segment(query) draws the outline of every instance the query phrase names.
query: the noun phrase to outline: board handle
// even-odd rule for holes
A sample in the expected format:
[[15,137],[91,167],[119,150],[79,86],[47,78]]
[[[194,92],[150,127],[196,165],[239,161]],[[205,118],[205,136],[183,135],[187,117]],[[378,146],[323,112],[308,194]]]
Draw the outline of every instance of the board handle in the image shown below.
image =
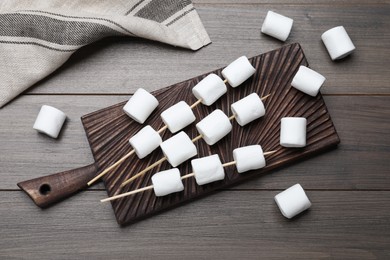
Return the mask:
[[39,208],[46,208],[71,196],[81,190],[86,188],[89,180],[96,176],[98,168],[95,163],[90,165],[74,169],[37,178],[21,182],[17,184],[34,202]]

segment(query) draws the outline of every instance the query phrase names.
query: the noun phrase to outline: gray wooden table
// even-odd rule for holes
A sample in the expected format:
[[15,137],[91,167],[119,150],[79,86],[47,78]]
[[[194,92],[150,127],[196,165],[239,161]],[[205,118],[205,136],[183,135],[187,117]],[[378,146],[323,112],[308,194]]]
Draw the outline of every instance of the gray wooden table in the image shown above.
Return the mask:
[[[201,50],[194,52],[140,39],[122,38],[109,38],[86,47],[75,53],[61,69],[0,110],[0,259],[76,259],[80,258],[101,259],[151,258],[179,259],[186,258],[248,259],[280,258],[313,259],[324,258],[347,259],[390,259],[390,86],[389,62],[390,58],[390,1],[331,1],[205,0],[198,0],[194,3],[213,42]],[[261,24],[268,10],[274,10],[294,19],[294,26],[287,43],[299,42],[303,48],[311,67],[326,76],[327,80],[322,90],[325,100],[342,141],[337,149],[194,202],[123,228],[118,227],[110,204],[102,204],[98,201],[106,196],[103,185],[98,185],[46,210],[38,209],[27,196],[16,187],[17,182],[90,164],[93,160],[80,120],[82,115],[127,99],[139,87],[155,90],[226,65],[240,55],[253,56],[280,47],[282,43],[260,33]],[[272,197],[295,183],[300,183],[306,190],[313,205],[310,210],[292,220],[282,217]],[[353,55],[339,62],[331,61],[320,39],[322,32],[337,25],[344,25],[358,49]],[[58,140],[51,139],[34,131],[31,127],[42,104],[52,105],[66,112],[69,118]]]

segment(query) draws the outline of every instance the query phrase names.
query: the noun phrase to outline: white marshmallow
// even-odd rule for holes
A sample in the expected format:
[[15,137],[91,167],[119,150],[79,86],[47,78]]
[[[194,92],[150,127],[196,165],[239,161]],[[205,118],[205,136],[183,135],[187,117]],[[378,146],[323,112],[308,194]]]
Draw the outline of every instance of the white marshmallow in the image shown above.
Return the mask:
[[231,131],[232,127],[229,118],[225,115],[223,111],[216,109],[206,117],[196,124],[196,128],[201,135],[205,142],[209,145],[213,145],[225,136]]
[[66,119],[66,114],[59,110],[53,107],[47,105],[43,105],[41,108],[39,113],[35,121],[33,128],[39,132],[43,133],[53,138],[57,138]]
[[281,119],[280,145],[286,147],[302,147],[306,146],[306,130],[307,122],[306,118],[300,117],[285,117]]
[[193,156],[197,155],[197,149],[187,134],[182,131],[161,143],[160,146],[169,163],[174,167],[179,165]]
[[176,168],[172,168],[174,169],[171,169],[159,172],[153,175],[151,179],[152,181],[155,194],[158,197],[167,195],[172,193],[179,192],[184,190],[184,186],[180,175],[180,171]]
[[145,90],[141,88],[139,88],[129,100],[125,105],[122,110],[130,117],[137,122],[141,124],[143,124],[150,115],[158,105],[159,103],[157,99],[151,94]]
[[192,92],[193,94],[196,98],[201,100],[202,104],[209,106],[211,105],[223,95],[227,92],[227,88],[225,84],[221,78],[215,74],[209,74],[208,76],[203,79],[194,87],[193,86]]
[[231,105],[231,109],[234,115],[235,115],[235,119],[238,123],[239,125],[243,126],[265,115],[265,110],[264,105],[260,98],[256,93],[253,93],[236,102]]
[[255,69],[251,64],[246,56],[241,56],[241,57],[237,59],[231,63],[224,69],[222,70],[222,74],[224,78],[228,81],[229,85],[233,87],[234,88],[240,85],[255,73]]
[[191,163],[193,171],[194,172],[196,181],[198,185],[202,185],[210,183],[216,181],[223,180],[225,176],[224,168],[223,167],[219,157],[216,153],[213,155],[209,156],[192,160]]
[[135,151],[140,160],[141,159],[145,157],[155,150],[162,143],[162,139],[159,133],[153,129],[150,125],[147,125],[139,131],[139,132],[129,139],[129,142]]
[[186,102],[182,101],[181,101],[167,109],[161,113],[161,117],[163,121],[168,128],[172,133],[175,133],[180,130],[184,128],[196,120],[196,118],[191,108]]
[[274,197],[275,201],[279,208],[282,214],[287,218],[291,218],[297,215],[307,209],[311,207],[311,203],[306,194],[304,190],[299,183],[293,186],[278,194]]
[[234,149],[233,152],[233,157],[236,162],[236,166],[238,173],[246,172],[246,171],[258,169],[265,167],[266,163],[263,151],[260,145],[249,145],[251,146],[246,146]]
[[295,75],[292,81],[291,85],[297,89],[311,96],[315,97],[318,93],[326,78],[317,72],[309,68],[304,66],[300,66],[298,71]]
[[352,53],[355,49],[355,47],[345,29],[343,26],[339,26],[331,29],[330,29],[322,34],[321,38],[332,60],[342,59]]
[[293,24],[293,19],[271,11],[268,11],[268,12],[262,26],[261,31],[263,33],[278,39],[282,41],[285,41],[288,37],[291,31]]

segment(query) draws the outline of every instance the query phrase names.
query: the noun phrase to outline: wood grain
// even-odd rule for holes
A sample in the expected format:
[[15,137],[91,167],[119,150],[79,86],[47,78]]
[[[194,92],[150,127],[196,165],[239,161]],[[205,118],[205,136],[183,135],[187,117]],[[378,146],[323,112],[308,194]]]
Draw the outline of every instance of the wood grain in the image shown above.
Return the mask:
[[[144,40],[125,38],[110,38],[84,48],[78,52],[54,75],[40,83],[27,94],[20,97],[0,111],[0,231],[0,259],[125,259],[131,256],[135,258],[194,259],[287,259],[390,259],[389,194],[390,142],[388,133],[390,113],[388,61],[390,57],[389,48],[389,1],[342,0],[338,1],[276,0],[195,0],[195,5],[214,43],[197,52],[191,52]],[[134,224],[126,228],[118,228],[110,206],[96,202],[106,196],[106,192],[93,190],[85,192],[47,210],[38,209],[22,191],[15,191],[17,182],[90,164],[93,160],[80,120],[82,115],[125,100],[140,86],[152,91],[193,77],[229,63],[239,55],[253,56],[279,47],[284,44],[259,33],[266,10],[273,10],[294,18],[294,27],[288,42],[300,42],[312,67],[328,77],[321,92],[332,95],[323,97],[342,140],[338,149],[234,187],[176,209]],[[314,205],[307,213],[289,222],[279,213],[273,201],[274,194],[298,182],[302,183]],[[323,31],[336,25],[344,25],[357,47],[356,52],[349,58],[336,63],[330,61],[319,37]],[[31,129],[41,104],[48,104],[64,109],[69,117],[59,139],[55,140],[36,133]],[[93,189],[103,189],[102,184]]]
[[[93,159],[86,136],[79,118],[83,115],[102,108],[127,100],[129,96],[84,96],[39,95],[35,96],[23,96],[14,101],[12,105],[3,109],[0,114],[0,121],[6,123],[1,125],[0,132],[0,140],[2,140],[2,149],[0,149],[0,190],[17,190],[16,183],[30,179],[83,166],[92,163]],[[355,189],[388,190],[390,181],[388,171],[390,164],[387,156],[390,148],[390,136],[388,130],[390,123],[390,97],[382,96],[323,96],[330,114],[342,141],[337,150],[317,156],[302,163],[298,163],[232,188],[233,189],[281,189],[291,184],[291,180],[297,180],[310,189]],[[42,104],[52,104],[67,113],[68,119],[58,141],[33,131],[32,126]],[[103,189],[104,185],[98,184],[91,189]]]
[[0,237],[0,258],[5,259],[114,259],[121,259],[129,257],[136,259],[183,259],[183,255],[190,259],[222,258],[227,259],[292,259],[315,259],[322,258],[345,259],[386,259],[390,257],[390,250],[388,246],[390,234],[389,218],[390,192],[363,191],[326,191],[308,190],[307,194],[313,204],[312,208],[293,220],[287,220],[280,213],[272,198],[281,190],[272,191],[231,191],[221,192],[184,206],[134,224],[127,228],[119,228],[114,221],[110,204],[101,204],[97,201],[107,195],[104,191],[88,192],[43,211],[38,208],[21,192],[2,192],[0,203],[1,215],[0,228],[5,235]]
[[[269,171],[306,158],[335,146],[340,142],[321,95],[314,98],[303,93],[291,87],[292,78],[301,65],[307,65],[303,52],[299,44],[293,44],[249,59],[256,70],[255,74],[237,88],[228,88],[227,93],[210,106],[199,105],[193,110],[198,122],[216,109],[220,109],[227,115],[231,115],[230,104],[252,93],[257,93],[260,97],[272,94],[265,102],[266,112],[265,116],[243,127],[234,122],[231,133],[214,145],[209,146],[202,140],[195,143],[198,153],[196,157],[202,157],[218,153],[222,162],[229,162],[234,160],[232,154],[233,149],[247,145],[260,144],[265,152],[277,150],[274,154],[267,156],[267,166],[259,170],[238,174],[234,167],[225,168],[226,175],[224,180],[201,186],[197,185],[194,178],[186,179],[184,191],[163,197],[156,197],[151,190],[111,202],[119,225],[125,225],[165,210],[204,196],[218,189],[225,188],[263,174]],[[129,138],[140,130],[143,126],[130,119],[123,111],[124,102],[95,112],[82,117],[82,121],[97,165],[101,169],[105,169],[125,155],[132,149],[128,143]],[[123,188],[119,188],[123,182],[163,157],[162,149],[156,149],[152,154],[141,160],[133,156],[103,177],[109,196],[115,195],[149,185],[151,176],[156,172],[172,168],[167,161],[157,167]],[[210,72],[187,81],[179,83],[153,93],[159,101],[159,106],[147,120],[144,124],[149,124],[155,129],[159,129],[164,125],[160,117],[161,112],[180,101],[184,100],[188,105],[196,102],[191,89]],[[279,128],[281,118],[287,116],[301,116],[307,118],[307,145],[301,149],[287,149],[280,146],[279,141]],[[177,167],[183,175],[193,171],[189,160]],[[192,138],[199,135],[194,124],[182,129]],[[162,136],[164,141],[173,135],[166,131]],[[221,76],[222,69],[211,72]]]

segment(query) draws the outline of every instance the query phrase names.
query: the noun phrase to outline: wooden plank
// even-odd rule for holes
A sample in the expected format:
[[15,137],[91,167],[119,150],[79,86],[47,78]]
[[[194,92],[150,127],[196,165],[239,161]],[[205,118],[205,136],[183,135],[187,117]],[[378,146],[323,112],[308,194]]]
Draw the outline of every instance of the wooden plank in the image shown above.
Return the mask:
[[[110,105],[126,100],[129,96],[22,96],[14,101],[12,105],[4,107],[0,114],[0,141],[2,149],[0,149],[0,189],[18,189],[16,183],[25,180],[86,165],[93,162],[91,152],[79,118],[85,114]],[[312,189],[388,189],[390,164],[388,157],[390,146],[390,138],[388,134],[388,127],[390,123],[390,97],[334,96],[326,96],[325,101],[342,141],[338,149],[284,169],[279,170],[238,186],[239,189],[282,189],[298,182]],[[41,104],[51,104],[63,110],[68,116],[68,120],[58,140],[52,139],[36,132],[32,127]],[[101,184],[94,188],[104,188]]]
[[[387,44],[390,40],[388,12],[390,12],[390,5],[374,5],[370,6],[362,5],[329,6],[323,5],[306,6],[294,5],[235,5],[231,6],[199,5],[198,11],[213,43],[197,52],[176,48],[162,44],[139,39],[123,38],[110,38],[83,48],[71,57],[67,63],[51,76],[38,84],[28,93],[132,93],[139,87],[155,90],[196,76],[226,65],[240,55],[254,56],[280,47],[283,43],[260,33],[260,28],[268,9],[274,10],[294,19],[294,26],[287,43],[300,42],[311,67],[323,74],[328,78],[322,91],[327,94],[344,93],[390,93],[388,86],[390,76],[387,72],[387,64],[390,57],[390,51]],[[353,55],[339,62],[331,61],[320,39],[321,33],[337,25],[344,25],[358,49]]]
[[234,191],[222,192],[179,208],[139,222],[126,228],[119,228],[115,223],[110,205],[101,204],[97,201],[105,196],[105,192],[87,192],[62,204],[45,210],[39,209],[32,204],[23,192],[1,192],[0,208],[2,237],[0,235],[0,258],[5,259],[103,259],[148,258],[181,259],[185,256],[191,259],[264,259],[275,258],[314,259],[323,258],[346,259],[388,259],[390,255],[389,243],[390,239],[390,229],[389,222],[390,192],[316,191],[306,191],[313,205],[308,211],[292,220],[285,219],[280,213],[272,198],[280,191]]

